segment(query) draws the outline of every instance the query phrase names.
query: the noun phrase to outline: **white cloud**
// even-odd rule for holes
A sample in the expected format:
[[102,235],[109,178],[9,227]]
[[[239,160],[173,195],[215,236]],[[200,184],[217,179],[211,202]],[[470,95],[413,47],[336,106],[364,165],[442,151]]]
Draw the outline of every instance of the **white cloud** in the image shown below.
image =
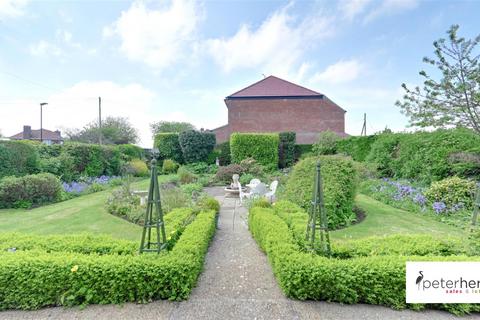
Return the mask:
[[379,6],[369,12],[365,18],[363,23],[368,23],[382,16],[386,16],[399,13],[405,11],[413,9],[418,6],[418,0],[384,0]]
[[244,23],[232,37],[220,39],[211,39],[207,41],[207,50],[226,73],[238,68],[250,68],[262,66],[265,73],[285,74],[290,72],[291,68],[299,62],[303,54],[314,41],[333,35],[332,19],[317,12],[307,15],[302,21],[289,13],[290,4],[269,16],[256,30]]
[[63,51],[57,46],[56,45],[44,40],[40,40],[39,42],[30,46],[29,50],[32,55],[37,56],[46,55],[50,55],[59,56],[63,54]]
[[199,22],[203,16],[202,10],[197,2],[192,0],[172,0],[171,5],[161,7],[157,9],[149,9],[142,0],[134,2],[127,11],[122,12],[121,16],[110,26],[105,27],[102,34],[106,37],[117,35],[121,38],[120,50],[131,60],[143,62],[152,67],[159,69],[165,68],[178,61],[193,44],[195,31]]
[[357,16],[358,15],[364,12],[372,1],[373,0],[344,0],[339,3],[339,9],[343,14],[346,19],[351,20]]
[[0,18],[5,17],[16,17],[21,16],[25,13],[24,10],[25,6],[28,4],[28,0],[0,0]]
[[359,77],[361,73],[364,68],[361,62],[355,59],[349,60],[342,60],[334,64],[327,67],[324,71],[316,73],[312,77],[310,81],[314,83],[322,82],[326,82],[335,84],[351,82]]

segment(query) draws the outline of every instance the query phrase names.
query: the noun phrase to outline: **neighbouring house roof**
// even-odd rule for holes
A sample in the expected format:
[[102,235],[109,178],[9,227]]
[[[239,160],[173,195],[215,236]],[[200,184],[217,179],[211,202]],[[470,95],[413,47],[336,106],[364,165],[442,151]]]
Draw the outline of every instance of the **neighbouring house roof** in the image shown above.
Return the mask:
[[[14,135],[10,137],[10,139],[15,140],[40,140],[40,130],[33,130],[29,131],[31,132],[29,137],[24,137],[24,132],[21,132]],[[58,131],[52,131],[45,129],[42,130],[43,136],[43,140],[59,141],[63,141],[64,140],[61,136],[60,132]]]
[[306,88],[274,76],[269,76],[261,80],[226,97],[226,99],[247,98],[251,98],[296,97],[322,98],[325,96],[318,92]]

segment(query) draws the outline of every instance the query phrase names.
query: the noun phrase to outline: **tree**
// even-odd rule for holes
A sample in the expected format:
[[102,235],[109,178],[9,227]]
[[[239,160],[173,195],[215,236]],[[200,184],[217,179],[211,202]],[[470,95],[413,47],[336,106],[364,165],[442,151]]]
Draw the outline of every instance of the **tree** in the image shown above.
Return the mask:
[[[127,118],[117,117],[107,117],[102,123],[101,133],[102,139],[102,143],[107,144],[126,144],[138,142],[138,135],[137,131],[130,123]],[[93,121],[80,129],[74,129],[66,130],[66,134],[70,140],[75,141],[89,143],[100,143],[100,129],[97,121]]]
[[447,31],[448,39],[441,38],[433,43],[435,58],[424,57],[423,61],[428,64],[437,67],[439,72],[439,80],[435,79],[422,70],[418,73],[425,79],[421,90],[418,86],[413,89],[409,89],[406,84],[402,84],[405,94],[402,101],[397,101],[396,105],[400,107],[403,113],[409,117],[411,126],[424,127],[464,127],[469,128],[480,134],[480,66],[479,62],[480,54],[476,50],[480,39],[480,35],[473,39],[468,40],[457,36],[459,25],[454,25]]
[[180,133],[184,131],[193,130],[195,130],[195,127],[191,124],[187,122],[163,121],[159,121],[150,124],[151,129],[153,136],[154,136],[159,133]]

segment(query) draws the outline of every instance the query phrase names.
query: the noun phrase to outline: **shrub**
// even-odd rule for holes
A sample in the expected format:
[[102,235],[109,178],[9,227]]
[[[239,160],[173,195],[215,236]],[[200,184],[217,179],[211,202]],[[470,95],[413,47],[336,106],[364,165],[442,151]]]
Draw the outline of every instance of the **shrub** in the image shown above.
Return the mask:
[[121,168],[120,153],[117,148],[110,146],[97,145],[93,144],[73,143],[69,143],[64,145],[64,152],[73,159],[73,167],[76,174],[94,177],[105,175],[111,176],[120,174]]
[[392,177],[394,173],[393,155],[397,148],[401,135],[402,134],[395,134],[387,133],[378,135],[375,141],[371,146],[371,149],[369,153],[366,158],[366,161],[375,165],[379,173],[383,176]]
[[198,183],[189,183],[187,184],[181,185],[180,188],[187,196],[191,198],[194,197],[198,196],[203,190],[203,185],[202,185]]
[[219,154],[219,162],[220,166],[226,166],[230,164],[231,162],[230,146],[230,142],[228,141],[225,142],[220,144],[218,147],[220,153]]
[[[479,305],[471,304],[429,304],[425,305],[413,304],[405,304],[405,261],[480,261],[480,257],[452,256],[391,256],[393,255],[358,257],[347,259],[331,259],[301,251],[289,230],[287,224],[279,217],[275,215],[272,209],[255,207],[251,210],[248,217],[249,227],[256,241],[268,257],[275,275],[284,293],[290,298],[332,301],[351,304],[356,303],[365,303],[389,306],[398,309],[408,308],[419,309],[427,307],[444,309],[457,314],[480,311]],[[368,242],[375,246],[378,241]],[[434,252],[440,247],[435,246],[433,253]],[[412,245],[411,250],[418,250]],[[422,250],[429,250],[424,246]],[[423,246],[420,240],[418,245]]]
[[183,163],[183,157],[182,152],[179,141],[179,133],[159,133],[155,136],[154,143],[154,147],[158,149],[159,155],[159,159],[171,159],[179,163]]
[[255,159],[251,158],[246,158],[240,162],[240,166],[243,168],[243,172],[254,175],[257,178],[262,178],[264,175],[264,170],[263,168]]
[[38,172],[38,153],[33,144],[20,141],[0,141],[0,178],[7,176],[21,176]]
[[303,159],[305,158],[313,155],[312,152],[313,145],[312,144],[308,144],[300,145],[296,144],[295,147],[295,161],[300,160],[298,159]]
[[278,134],[240,133],[233,133],[230,138],[230,145],[232,162],[239,163],[243,160],[249,158],[253,158],[260,164],[269,169],[274,169],[278,167],[278,153],[279,139]]
[[373,135],[369,136],[352,136],[338,140],[336,144],[336,152],[340,154],[344,154],[352,157],[353,160],[361,162],[365,161],[366,157],[370,152],[372,144],[376,141],[377,135]]
[[122,145],[117,145],[117,147],[121,155],[122,160],[127,162],[135,159],[139,159],[143,160],[145,157],[145,153],[144,149],[138,146],[130,144],[120,144]]
[[210,173],[213,167],[204,162],[198,162],[196,163],[192,163],[184,166],[193,173],[198,174],[203,174]]
[[340,138],[335,132],[329,131],[324,131],[319,134],[317,142],[313,145],[312,150],[312,152],[316,155],[329,155],[334,154],[336,153],[336,149],[337,141],[341,139]]
[[46,158],[41,158],[39,161],[39,169],[41,172],[50,173],[57,176],[63,181],[69,182],[73,180],[78,178],[80,174],[75,171],[74,160],[71,156],[65,153],[62,153],[58,156]]
[[213,151],[216,142],[215,138],[215,134],[210,132],[203,132],[192,130],[180,132],[179,141],[183,155],[183,157],[186,163],[203,162],[208,161],[208,155]]
[[244,171],[244,168],[238,164],[231,164],[227,166],[219,167],[219,168],[214,178],[216,182],[222,182],[227,183],[232,181],[232,176],[235,174],[241,175]]
[[301,206],[306,210],[309,210],[311,204],[315,175],[316,165],[317,161],[321,161],[321,171],[322,175],[325,205],[327,211],[329,228],[336,228],[350,224],[355,218],[353,211],[354,198],[356,193],[357,181],[357,174],[354,167],[353,161],[348,158],[337,156],[323,156],[307,158],[301,161],[295,165],[286,184],[283,195],[285,199],[289,200]]
[[56,201],[60,199],[62,187],[58,178],[51,174],[47,173],[41,173],[41,174],[22,176],[24,177],[6,177],[0,180],[0,208],[21,207],[26,208]]
[[249,183],[252,179],[256,178],[255,176],[249,173],[246,173],[241,175],[239,180],[242,185],[245,185]]
[[179,164],[173,160],[169,159],[165,159],[164,161],[163,159],[162,172],[165,174],[171,174],[176,173],[179,167]]
[[186,168],[185,166],[182,166],[178,169],[177,174],[178,176],[181,184],[185,184],[192,183],[196,181],[198,177],[193,173]]
[[208,211],[212,210],[217,213],[221,212],[220,211],[220,203],[214,198],[206,195],[204,196],[203,196],[198,200],[197,205],[201,210]]
[[476,189],[476,185],[474,181],[464,179],[457,177],[451,177],[443,180],[432,183],[430,187],[426,190],[425,195],[430,202],[444,202],[447,208],[452,208],[456,206],[460,206],[468,210],[473,209],[473,196]]
[[216,214],[212,211],[199,213],[193,222],[187,226],[171,251],[160,254],[124,255],[91,255],[62,252],[26,251],[13,253],[2,251],[0,255],[0,286],[2,290],[0,302],[0,309],[36,309],[47,306],[63,305],[67,306],[81,304],[100,304],[134,302],[143,303],[157,299],[183,300],[187,298],[195,285],[198,277],[203,268],[204,258],[215,229],[215,220]]
[[448,158],[448,162],[451,166],[451,169],[454,174],[464,177],[472,177],[476,178],[480,177],[480,147],[476,147],[464,151],[454,152],[450,154]]
[[136,177],[144,177],[149,175],[149,170],[145,162],[145,161],[138,159],[133,159],[128,163],[128,167],[127,172],[132,175]]
[[169,188],[161,189],[161,201],[162,207],[164,212],[167,213],[177,208],[181,208],[188,207],[192,206],[192,201],[191,196],[189,196],[179,188],[175,187],[173,188]]
[[295,152],[296,132],[279,132],[279,168],[284,168],[292,166],[295,160]]

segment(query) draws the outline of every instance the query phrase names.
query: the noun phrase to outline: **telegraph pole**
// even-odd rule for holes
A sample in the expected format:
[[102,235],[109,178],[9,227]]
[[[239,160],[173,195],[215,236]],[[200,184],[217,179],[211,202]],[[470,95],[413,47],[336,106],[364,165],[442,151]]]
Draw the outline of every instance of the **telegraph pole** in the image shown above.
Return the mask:
[[98,97],[99,116],[99,144],[102,144],[102,126],[101,109],[101,97]]
[[366,113],[364,113],[363,128],[362,126],[361,136],[365,136],[367,135],[366,130]]
[[44,105],[48,105],[48,103],[43,102],[45,103],[40,103],[40,141],[43,142],[43,107]]

